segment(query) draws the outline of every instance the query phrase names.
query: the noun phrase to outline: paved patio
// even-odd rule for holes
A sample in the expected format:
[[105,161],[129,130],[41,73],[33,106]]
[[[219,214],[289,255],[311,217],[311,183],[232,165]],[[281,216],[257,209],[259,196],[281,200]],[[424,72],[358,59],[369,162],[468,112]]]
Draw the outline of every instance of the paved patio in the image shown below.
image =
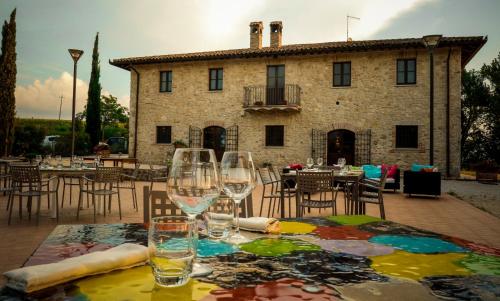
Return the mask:
[[[500,227],[500,219],[472,206],[468,203],[449,195],[444,195],[440,198],[407,198],[402,193],[385,193],[386,213],[387,219],[397,222],[440,233],[458,237],[494,247],[500,248],[500,236],[497,231]],[[0,247],[0,273],[21,266],[28,257],[56,226],[56,221],[49,218],[46,199],[42,199],[42,213],[40,225],[36,226],[34,218],[28,222],[26,213],[21,221],[17,216],[17,199],[14,208],[12,224],[7,226],[6,197],[0,195],[0,233],[2,240]],[[130,192],[126,191],[122,193],[122,207],[123,219],[119,221],[117,204],[115,199],[111,214],[105,217],[101,215],[97,218],[97,223],[139,222],[143,221],[142,212],[142,187],[147,183],[138,183],[138,193],[139,209],[137,213],[133,208]],[[77,191],[74,191],[73,201],[70,207],[67,198],[64,208],[61,213],[60,224],[93,223],[93,209],[86,209],[81,212],[80,221],[76,221],[76,209]],[[260,206],[261,185],[254,190],[254,213],[258,214]],[[379,216],[378,207],[368,205],[368,215]],[[331,215],[331,210],[323,211],[313,210],[309,215]],[[343,213],[343,195],[339,193],[338,206],[339,213]],[[0,285],[4,282],[1,278]]]

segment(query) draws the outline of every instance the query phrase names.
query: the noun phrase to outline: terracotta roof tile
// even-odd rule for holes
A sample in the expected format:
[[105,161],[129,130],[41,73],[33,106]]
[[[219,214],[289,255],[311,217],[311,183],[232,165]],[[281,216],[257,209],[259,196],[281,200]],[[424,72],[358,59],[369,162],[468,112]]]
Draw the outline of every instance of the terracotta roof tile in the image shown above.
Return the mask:
[[[365,40],[358,41],[342,42],[331,42],[307,44],[300,44],[284,45],[281,47],[264,47],[260,49],[246,48],[242,49],[222,50],[190,53],[161,55],[138,57],[122,58],[110,60],[110,64],[126,69],[131,65],[149,64],[192,61],[243,58],[301,55],[361,51],[412,48],[424,48],[421,38],[407,38],[403,39]],[[464,66],[487,41],[487,37],[479,36],[471,36],[467,37],[443,37],[440,41],[438,47],[446,47],[457,46],[462,48],[462,66]]]

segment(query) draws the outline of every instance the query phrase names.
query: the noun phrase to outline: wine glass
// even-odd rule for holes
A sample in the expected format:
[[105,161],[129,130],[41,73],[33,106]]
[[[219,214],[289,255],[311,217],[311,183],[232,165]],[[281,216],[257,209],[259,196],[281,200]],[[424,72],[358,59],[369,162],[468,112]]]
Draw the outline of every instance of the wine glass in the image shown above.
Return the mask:
[[344,169],[344,167],[346,163],[346,159],[344,158],[339,158],[338,160],[338,164],[340,167],[342,174],[345,170]]
[[[167,179],[167,194],[170,200],[175,204],[187,215],[190,220],[195,221],[197,215],[203,213],[215,201],[219,198],[221,189],[215,154],[212,149],[189,148],[178,148],[175,152],[172,161],[172,166]],[[195,263],[193,274],[200,274],[206,271],[211,271],[207,266]],[[197,232],[194,238],[197,241]]]
[[231,243],[238,244],[250,241],[239,233],[239,208],[242,200],[248,196],[255,187],[256,175],[251,153],[244,151],[232,151],[224,153],[221,163],[221,181],[224,192],[235,201],[234,212],[236,220],[236,227],[235,232],[227,241]]
[[310,169],[314,166],[314,162],[313,158],[308,158],[306,162],[306,165],[308,169]]
[[319,167],[320,169],[323,164],[323,158],[322,157],[318,157],[317,160],[317,164]]

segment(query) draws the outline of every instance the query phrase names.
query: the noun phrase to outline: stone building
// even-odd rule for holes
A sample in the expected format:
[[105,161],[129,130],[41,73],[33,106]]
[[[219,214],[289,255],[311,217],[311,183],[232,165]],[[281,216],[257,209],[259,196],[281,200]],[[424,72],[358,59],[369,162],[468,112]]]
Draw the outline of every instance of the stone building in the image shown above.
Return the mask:
[[329,164],[336,163],[339,157],[345,157],[348,164],[381,163],[398,164],[405,169],[414,162],[425,164],[432,163],[449,176],[457,176],[460,169],[460,119],[461,73],[463,68],[487,41],[485,37],[432,37],[282,45],[282,22],[270,22],[270,47],[262,47],[263,22],[251,22],[250,27],[250,47],[241,49],[114,59],[110,63],[131,72],[130,130],[129,145],[130,155],[142,160],[162,160],[174,141],[182,140],[190,146],[213,148],[220,159],[224,150],[251,150],[258,164],[269,162],[276,164],[303,162],[309,157],[321,157]]

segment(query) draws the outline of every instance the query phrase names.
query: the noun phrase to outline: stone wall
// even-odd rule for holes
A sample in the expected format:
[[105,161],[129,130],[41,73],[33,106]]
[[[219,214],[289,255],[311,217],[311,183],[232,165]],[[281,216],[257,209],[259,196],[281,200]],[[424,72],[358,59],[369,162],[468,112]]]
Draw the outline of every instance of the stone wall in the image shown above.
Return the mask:
[[[359,129],[372,129],[371,163],[396,163],[407,169],[413,162],[429,163],[429,63],[427,50],[413,50],[377,51],[279,58],[239,59],[216,61],[207,61],[135,66],[140,73],[138,146],[137,153],[139,160],[163,160],[168,146],[156,144],[156,125],[172,125],[172,141],[181,139],[187,142],[190,125],[202,128],[214,124],[228,127],[237,124],[239,128],[239,149],[252,151],[258,164],[265,162],[280,164],[305,161],[311,154],[311,132],[313,128],[327,131],[337,128],[343,128],[355,131]],[[266,65],[285,64],[286,84],[298,84],[301,88],[301,112],[296,113],[284,112],[265,113],[245,112],[243,108],[244,86],[266,85]],[[446,133],[446,61],[449,49],[436,49],[435,54],[435,97],[434,162],[445,173]],[[461,77],[460,49],[452,49],[450,61],[451,143],[451,172],[457,176],[460,169],[460,99]],[[417,58],[417,84],[404,86],[396,85],[396,62],[397,58]],[[395,149],[395,125],[418,125],[419,149]],[[351,87],[332,87],[333,62],[352,61]],[[265,147],[265,125],[285,125],[285,145],[281,147]],[[220,91],[208,91],[208,68],[224,67],[224,89]],[[133,152],[135,140],[133,128],[135,124],[135,92],[136,75],[131,71],[131,89],[130,152]],[[159,70],[173,70],[173,92],[159,93]]]

